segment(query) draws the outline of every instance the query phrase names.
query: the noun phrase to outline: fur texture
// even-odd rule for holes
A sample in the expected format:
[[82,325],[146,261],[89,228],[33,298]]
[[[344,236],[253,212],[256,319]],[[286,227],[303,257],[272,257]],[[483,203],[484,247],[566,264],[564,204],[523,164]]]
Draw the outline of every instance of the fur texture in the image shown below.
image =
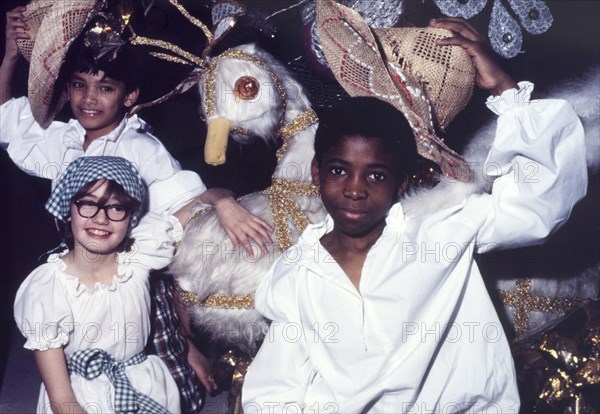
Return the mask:
[[[254,293],[261,279],[281,253],[276,242],[270,247],[269,255],[262,255],[258,247],[254,246],[255,258],[250,258],[242,248],[235,249],[219,223],[216,213],[212,210],[187,226],[180,248],[169,269],[183,289],[195,293],[201,300],[212,294],[246,295]],[[225,90],[231,91],[236,80],[241,76],[251,76],[259,80],[261,89],[258,98],[253,101],[236,100],[232,93],[215,95],[222,97],[215,102],[216,115],[231,121],[234,128],[242,128],[266,140],[274,140],[277,136],[281,106],[281,101],[269,73],[253,63],[224,59],[219,65],[215,83]],[[253,355],[268,328],[268,323],[256,310],[219,309],[199,306],[191,308],[192,319],[196,327],[208,333],[213,339],[230,346],[236,346]],[[295,135],[276,168],[272,178],[290,179],[310,182],[310,163],[314,154],[313,146],[316,124]],[[284,116],[286,122],[292,121],[296,116],[311,108],[301,86],[276,59],[253,44],[238,47],[261,60],[277,77],[285,89],[288,99]],[[253,193],[239,199],[240,204],[253,214],[263,219],[273,226],[272,214],[267,196],[260,193]],[[293,196],[310,222],[318,222],[324,218],[325,212],[319,199],[314,197]],[[298,240],[299,232],[291,225],[293,241]],[[205,85],[200,85],[201,94],[205,95]]]

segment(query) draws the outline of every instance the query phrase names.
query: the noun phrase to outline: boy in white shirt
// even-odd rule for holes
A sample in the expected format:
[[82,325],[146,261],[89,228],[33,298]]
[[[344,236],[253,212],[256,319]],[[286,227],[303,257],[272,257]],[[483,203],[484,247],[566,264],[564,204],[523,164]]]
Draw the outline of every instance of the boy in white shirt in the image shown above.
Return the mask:
[[[587,178],[582,126],[572,108],[565,101],[553,100],[528,101],[533,85],[526,83],[517,84],[495,64],[481,37],[464,21],[450,18],[434,21],[431,26],[449,29],[458,34],[438,44],[462,46],[472,57],[477,70],[477,84],[496,95],[486,103],[499,117],[496,138],[487,161],[498,166],[491,194],[476,194],[460,203],[432,213],[405,215],[398,199],[406,189],[412,165],[418,158],[411,128],[402,114],[390,105],[374,98],[351,98],[322,114],[315,140],[315,157],[312,164],[313,183],[320,188],[322,200],[329,214],[323,223],[308,226],[296,245],[279,258],[256,291],[255,307],[273,323],[245,378],[241,401],[245,413],[287,412],[360,413],[491,412],[518,413],[519,401],[514,366],[506,337],[473,257],[474,252],[539,243],[568,218],[574,204],[586,194]],[[522,168],[528,162],[540,167],[534,183],[516,179],[512,169]]]

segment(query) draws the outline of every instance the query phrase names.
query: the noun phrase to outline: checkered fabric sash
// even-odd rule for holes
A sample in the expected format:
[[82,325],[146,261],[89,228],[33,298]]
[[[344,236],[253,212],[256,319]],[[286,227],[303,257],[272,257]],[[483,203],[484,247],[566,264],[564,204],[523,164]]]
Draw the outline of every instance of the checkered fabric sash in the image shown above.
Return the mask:
[[146,360],[146,354],[142,352],[125,361],[121,362],[117,361],[112,355],[101,349],[92,349],[77,350],[68,360],[68,368],[70,373],[74,373],[83,377],[88,380],[92,380],[105,373],[115,389],[114,410],[117,413],[145,413],[168,414],[167,410],[151,398],[136,391],[131,384],[125,372],[125,367],[132,365],[138,364]]

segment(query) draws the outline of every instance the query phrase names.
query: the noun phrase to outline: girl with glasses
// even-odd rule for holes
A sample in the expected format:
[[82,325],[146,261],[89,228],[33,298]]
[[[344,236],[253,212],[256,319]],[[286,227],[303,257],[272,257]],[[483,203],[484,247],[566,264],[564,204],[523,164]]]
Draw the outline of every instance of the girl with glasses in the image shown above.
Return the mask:
[[151,331],[150,312],[149,271],[167,266],[173,253],[174,243],[183,232],[180,222],[187,222],[185,209],[176,216],[148,213],[139,221],[146,193],[141,177],[131,162],[119,157],[80,157],[71,163],[46,203],[46,209],[63,224],[63,252],[51,255],[47,262],[34,270],[21,285],[16,297],[14,313],[19,328],[27,340],[25,347],[33,351],[43,381],[37,408],[37,412],[142,412],[163,413],[180,411],[179,391],[166,366],[157,356],[144,354],[144,350]]

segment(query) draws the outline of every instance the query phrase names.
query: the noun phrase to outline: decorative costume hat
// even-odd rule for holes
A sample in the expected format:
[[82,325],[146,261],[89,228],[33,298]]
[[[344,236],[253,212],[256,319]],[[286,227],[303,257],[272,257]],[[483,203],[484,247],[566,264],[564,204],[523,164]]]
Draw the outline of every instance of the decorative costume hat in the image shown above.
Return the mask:
[[88,20],[89,13],[93,10],[97,0],[32,0],[26,7],[24,14],[24,20],[30,27],[29,33],[31,40],[17,40],[23,56],[30,62],[28,85],[28,94],[33,115],[36,121],[45,129],[67,100],[62,95],[56,105],[51,106],[54,88],[59,72],[69,46],[74,39],[80,34]]
[[[129,161],[121,157],[109,156],[97,156],[89,157],[85,156],[78,158],[69,165],[53,191],[45,206],[48,211],[59,220],[64,221],[69,215],[73,196],[85,185],[93,181],[105,179],[114,181],[121,185],[128,195],[143,204],[145,189],[141,176],[135,166]],[[131,212],[130,228],[137,225],[141,212],[141,207],[136,212]]]
[[443,130],[447,125],[469,102],[475,82],[475,69],[470,57],[462,48],[455,46],[437,46],[436,40],[451,36],[451,32],[443,29],[425,28],[392,28],[371,30],[359,13],[349,8],[330,0],[317,0],[317,31],[325,56],[337,80],[351,96],[373,96],[390,103],[405,115],[415,134],[419,154],[437,163],[443,174],[465,182],[470,176],[469,166],[462,157],[445,145],[435,132],[435,126]]

